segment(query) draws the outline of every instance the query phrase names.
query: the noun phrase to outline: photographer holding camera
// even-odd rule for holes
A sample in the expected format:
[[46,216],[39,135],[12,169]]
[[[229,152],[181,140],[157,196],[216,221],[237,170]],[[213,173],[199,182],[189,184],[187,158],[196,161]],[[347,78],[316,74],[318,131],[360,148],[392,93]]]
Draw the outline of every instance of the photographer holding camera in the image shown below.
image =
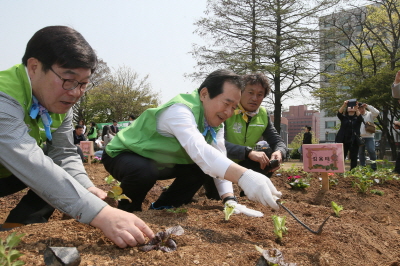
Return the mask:
[[336,137],[335,142],[338,143],[343,143],[344,158],[346,158],[347,153],[350,152],[351,170],[357,166],[357,157],[360,145],[363,145],[358,141],[360,138],[360,129],[363,119],[358,109],[358,103],[356,99],[352,99],[350,100],[346,100],[340,108],[337,114],[337,116],[341,122],[341,125]]
[[[287,151],[286,145],[281,137],[274,127],[267,111],[261,104],[263,100],[270,92],[270,85],[266,76],[261,73],[244,75],[243,78],[245,88],[242,94],[240,102],[233,116],[229,118],[225,121],[225,143],[228,158],[232,159],[242,166],[270,177],[272,176],[273,172],[279,169],[279,165],[286,155]],[[206,192],[207,198],[219,199],[213,180],[209,179],[204,185]],[[264,140],[270,145],[271,149],[252,150],[260,139]],[[241,196],[245,194],[241,193]]]

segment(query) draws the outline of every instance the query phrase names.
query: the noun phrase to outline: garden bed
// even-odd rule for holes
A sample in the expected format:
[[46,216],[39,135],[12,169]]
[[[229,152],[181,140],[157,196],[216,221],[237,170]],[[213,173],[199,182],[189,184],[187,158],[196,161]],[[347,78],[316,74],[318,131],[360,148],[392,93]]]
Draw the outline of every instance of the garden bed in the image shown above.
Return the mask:
[[[290,166],[291,162],[286,162],[285,170],[278,177],[275,173],[271,180],[283,194],[282,202],[303,222],[316,231],[327,216],[332,215],[325,225],[321,235],[312,234],[299,224],[284,210],[275,211],[260,204],[249,201],[246,197],[239,198],[240,203],[265,213],[263,218],[253,218],[240,215],[232,215],[229,221],[225,221],[221,202],[207,200],[201,191],[194,197],[194,202],[183,207],[187,213],[147,210],[150,203],[156,199],[168,181],[159,182],[148,195],[144,203],[144,212],[134,213],[140,217],[156,232],[178,224],[186,231],[183,235],[175,237],[179,250],[169,253],[158,251],[141,252],[136,247],[120,249],[103,236],[100,231],[90,226],[78,223],[72,219],[63,220],[63,215],[57,211],[52,217],[50,223],[30,225],[7,232],[0,232],[0,238],[4,238],[12,232],[25,233],[18,250],[24,254],[21,258],[28,265],[44,265],[43,252],[47,246],[58,246],[77,247],[82,257],[81,265],[175,265],[179,266],[196,265],[216,265],[220,266],[255,265],[260,256],[254,245],[267,249],[276,248],[282,252],[286,262],[292,262],[298,265],[400,265],[400,180],[389,180],[371,187],[383,192],[382,196],[370,193],[361,193],[354,186],[350,177],[337,177],[339,183],[326,192],[321,191],[319,178],[315,174],[310,181],[310,187],[302,190],[293,190],[286,181],[288,176],[298,173],[301,169]],[[94,163],[85,166],[94,183],[105,190],[110,188],[103,179],[108,175],[102,164]],[[271,215],[286,216],[286,225],[288,232],[279,244],[275,239]],[[8,211],[17,203],[23,192],[0,199],[0,221],[4,220]],[[334,216],[331,206],[331,200],[344,207],[340,218]]]

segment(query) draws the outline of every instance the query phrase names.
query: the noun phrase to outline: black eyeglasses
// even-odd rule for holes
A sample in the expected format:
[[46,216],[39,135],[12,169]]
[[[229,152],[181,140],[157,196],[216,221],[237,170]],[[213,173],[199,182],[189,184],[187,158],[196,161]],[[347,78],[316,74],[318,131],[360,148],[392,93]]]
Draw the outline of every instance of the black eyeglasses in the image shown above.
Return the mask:
[[78,80],[70,79],[65,79],[63,78],[58,74],[50,67],[50,70],[58,77],[63,81],[62,88],[65,90],[69,90],[67,91],[73,90],[80,85],[79,89],[80,89],[81,92],[86,92],[93,88],[95,84],[91,83],[83,83],[76,81]]

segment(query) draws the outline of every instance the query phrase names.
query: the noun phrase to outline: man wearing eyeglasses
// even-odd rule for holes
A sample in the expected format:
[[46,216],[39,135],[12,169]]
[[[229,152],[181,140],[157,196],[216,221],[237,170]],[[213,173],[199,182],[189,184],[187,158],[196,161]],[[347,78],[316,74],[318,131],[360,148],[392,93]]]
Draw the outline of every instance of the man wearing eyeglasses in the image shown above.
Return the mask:
[[[28,192],[10,213],[0,229],[4,230],[28,224],[46,222],[56,208],[80,221],[96,227],[120,247],[134,246],[145,241],[145,236],[152,238],[154,234],[141,219],[134,215],[108,206],[103,200],[106,196],[105,192],[95,187],[88,177],[73,142],[72,133],[72,107],[91,87],[90,78],[97,65],[97,57],[93,50],[80,33],[68,27],[60,26],[53,26],[40,29],[28,42],[22,63],[0,73],[0,197],[12,194],[29,187]],[[40,148],[45,141],[46,152]]]

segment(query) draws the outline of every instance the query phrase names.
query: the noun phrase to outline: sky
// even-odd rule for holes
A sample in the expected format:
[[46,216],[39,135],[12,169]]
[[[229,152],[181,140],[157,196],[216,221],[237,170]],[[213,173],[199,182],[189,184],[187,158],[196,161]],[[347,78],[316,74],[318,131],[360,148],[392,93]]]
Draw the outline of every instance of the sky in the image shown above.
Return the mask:
[[[147,75],[154,92],[159,92],[161,103],[165,103],[177,94],[190,92],[199,86],[201,82],[192,80],[184,77],[184,73],[191,73],[195,71],[196,62],[190,54],[193,44],[205,45],[205,41],[193,32],[196,30],[195,21],[205,16],[206,0],[104,0],[72,0],[68,1],[46,0],[31,0],[27,1],[17,0],[8,1],[2,0],[0,6],[2,13],[0,17],[0,70],[6,69],[16,64],[20,63],[27,43],[34,33],[44,27],[52,25],[64,25],[69,26],[79,31],[96,51],[97,55],[104,60],[111,69],[126,66],[138,73],[141,78]],[[306,104],[312,102],[311,98],[299,96],[284,102],[283,106]]]

